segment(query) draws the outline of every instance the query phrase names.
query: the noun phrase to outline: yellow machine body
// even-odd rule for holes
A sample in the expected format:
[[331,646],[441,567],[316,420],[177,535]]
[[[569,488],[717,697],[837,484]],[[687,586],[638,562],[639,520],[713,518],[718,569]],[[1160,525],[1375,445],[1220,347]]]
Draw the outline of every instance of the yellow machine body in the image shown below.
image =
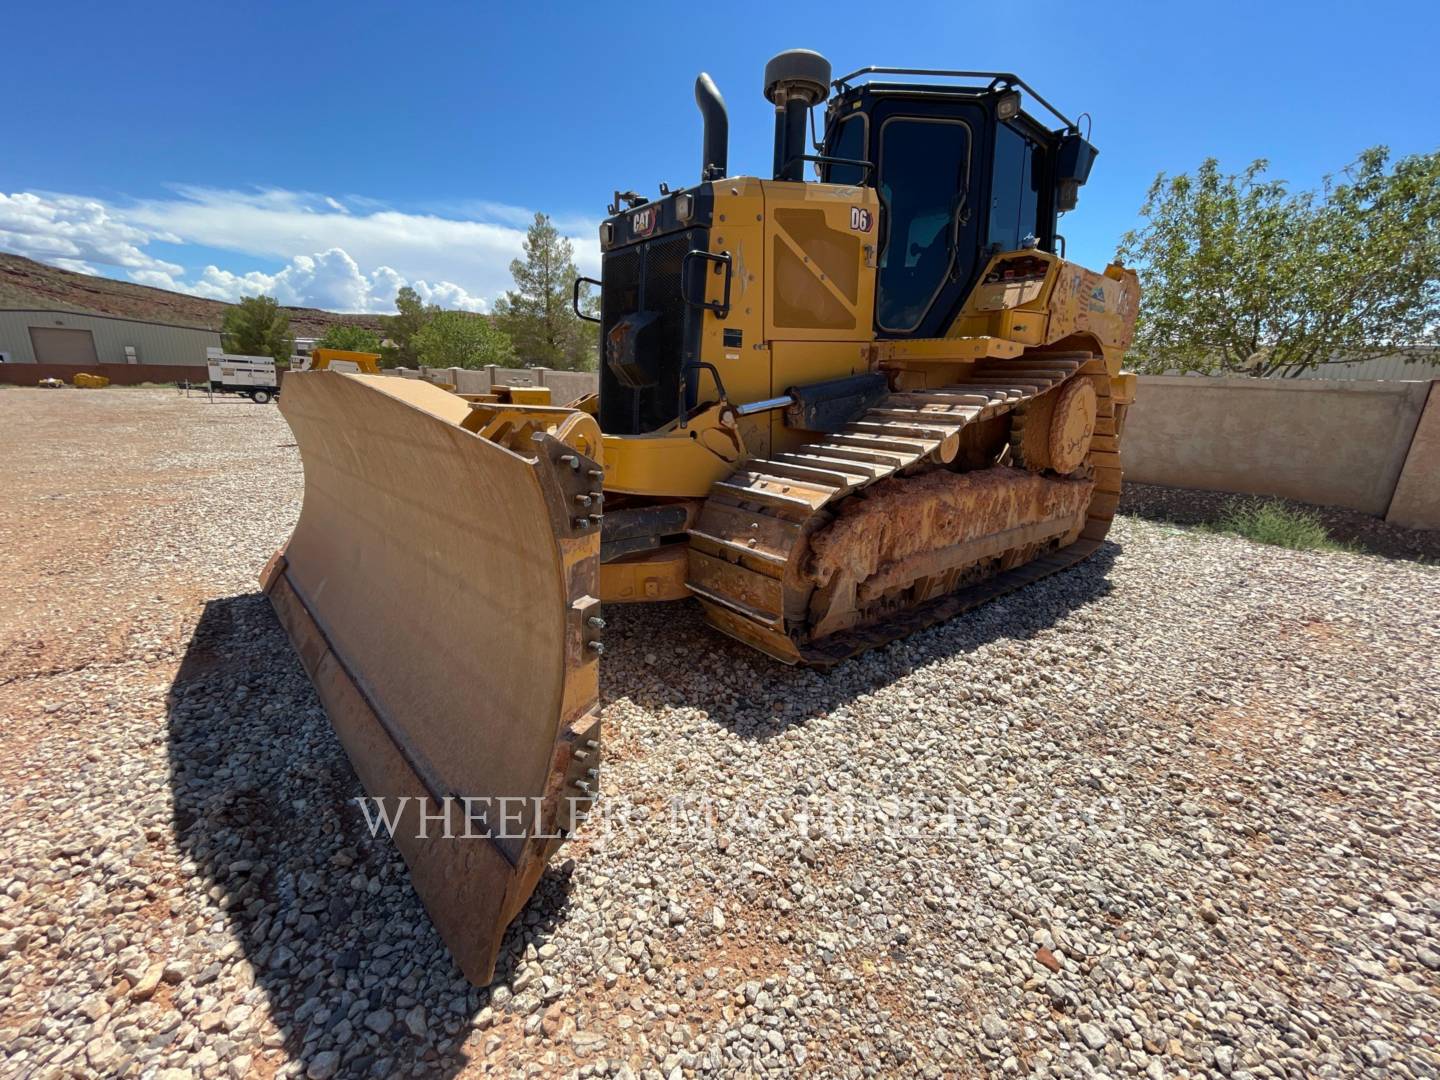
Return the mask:
[[[730,313],[723,319],[706,318],[701,359],[717,367],[731,402],[776,398],[797,387],[872,371],[887,372],[895,389],[911,390],[947,386],[983,359],[1020,358],[1028,349],[1087,350],[1104,361],[1120,423],[1134,395],[1134,376],[1120,370],[1138,313],[1139,287],[1135,272],[1114,263],[1099,274],[1042,251],[1001,253],[991,257],[990,268],[1020,254],[1044,264],[1044,274],[1022,282],[980,281],[944,338],[877,340],[872,327],[877,261],[873,242],[849,228],[855,211],[878,214],[878,199],[873,188],[741,178],[716,184],[712,252],[730,252],[735,264]],[[814,436],[787,426],[780,411],[738,418],[718,403],[698,415],[648,435],[605,435],[606,493],[657,498],[701,498],[746,461],[802,445]],[[669,546],[600,567],[601,599],[609,602],[669,601],[688,597],[688,564]],[[700,372],[702,398],[719,401],[719,389],[708,371]],[[724,331],[738,329],[745,345],[727,348]],[[721,282],[711,276],[705,299],[719,301]]]
[[489,393],[479,394],[464,393],[459,395],[467,401],[475,403],[527,405],[538,405],[549,406],[552,402],[550,387],[516,386],[497,384],[492,386]]

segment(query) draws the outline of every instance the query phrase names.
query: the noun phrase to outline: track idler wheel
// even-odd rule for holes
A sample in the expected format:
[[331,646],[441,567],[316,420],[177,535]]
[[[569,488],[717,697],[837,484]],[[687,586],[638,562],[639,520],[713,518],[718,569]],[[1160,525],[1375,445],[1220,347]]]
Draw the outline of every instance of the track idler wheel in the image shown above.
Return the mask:
[[1095,429],[1097,413],[1097,395],[1092,381],[1086,377],[1070,381],[1060,389],[1051,417],[1048,439],[1049,468],[1062,475],[1069,474],[1079,467],[1087,456]]

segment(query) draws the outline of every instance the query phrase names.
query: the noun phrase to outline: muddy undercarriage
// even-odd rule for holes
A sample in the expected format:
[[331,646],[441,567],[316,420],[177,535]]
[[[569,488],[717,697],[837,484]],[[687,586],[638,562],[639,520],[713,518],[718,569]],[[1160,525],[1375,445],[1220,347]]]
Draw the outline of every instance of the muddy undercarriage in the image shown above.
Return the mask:
[[1086,354],[1064,354],[1006,367],[1003,374],[980,367],[963,383],[931,391],[893,393],[846,430],[793,453],[751,463],[747,472],[716,485],[689,534],[690,586],[718,627],[784,661],[824,665],[908,632],[1089,555],[1104,536],[1120,489],[1115,417],[1103,364]]

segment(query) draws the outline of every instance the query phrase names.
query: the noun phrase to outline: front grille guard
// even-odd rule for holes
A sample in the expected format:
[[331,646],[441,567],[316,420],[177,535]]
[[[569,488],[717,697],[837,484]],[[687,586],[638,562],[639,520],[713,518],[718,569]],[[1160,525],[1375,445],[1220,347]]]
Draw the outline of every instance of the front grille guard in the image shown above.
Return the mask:
[[[650,389],[629,390],[606,368],[601,355],[601,412],[603,430],[613,434],[644,434],[690,418],[696,391],[691,365],[699,360],[701,330],[706,309],[728,315],[732,273],[728,253],[713,254],[707,250],[709,229],[695,227],[606,252],[600,289],[602,346],[608,332],[626,317],[640,311],[655,311],[660,317],[644,350],[645,365],[655,383]],[[713,302],[696,296],[696,268],[710,262],[726,275],[722,298]],[[581,287],[593,279],[580,279],[572,288],[572,302],[578,309]]]

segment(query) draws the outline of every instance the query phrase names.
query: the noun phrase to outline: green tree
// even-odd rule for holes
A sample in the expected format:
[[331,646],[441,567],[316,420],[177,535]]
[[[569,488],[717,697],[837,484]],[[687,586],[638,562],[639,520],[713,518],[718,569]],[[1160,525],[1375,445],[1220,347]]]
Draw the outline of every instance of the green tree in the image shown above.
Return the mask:
[[276,298],[263,295],[243,298],[225,311],[221,332],[224,348],[231,353],[255,356],[268,355],[278,362],[288,363],[293,352],[294,338],[290,331],[289,317],[279,306]]
[[404,286],[399,291],[396,298],[397,315],[381,317],[387,341],[381,350],[383,365],[389,367],[401,366],[416,367],[420,362],[415,343],[417,336],[432,317],[441,310],[435,305],[425,305],[417,292],[409,286]]
[[511,366],[515,359],[511,341],[505,333],[495,327],[488,316],[462,311],[439,311],[430,317],[413,340],[420,364],[433,367],[481,368],[488,365]]
[[380,337],[374,332],[366,328],[346,323],[336,323],[329,326],[322,337],[316,341],[316,347],[320,347],[358,352],[379,353],[381,345]]
[[1207,159],[1193,175],[1157,176],[1141,209],[1142,226],[1123,237],[1118,253],[1141,273],[1142,301],[1131,361],[1141,371],[1187,370],[1288,376],[1322,364],[1399,353],[1413,355],[1440,336],[1440,151],[1402,158],[1390,165],[1388,148],[1375,146],[1336,176],[1327,177],[1319,191],[1291,193],[1283,181],[1266,179],[1267,162],[1257,160],[1239,175],[1224,175],[1215,159]]
[[561,235],[545,214],[537,213],[524,242],[525,258],[513,260],[510,267],[516,287],[495,303],[497,325],[510,337],[521,362],[567,370],[590,370],[595,364],[597,338],[594,325],[579,319],[572,309],[572,287],[578,273],[573,260],[573,245]]

